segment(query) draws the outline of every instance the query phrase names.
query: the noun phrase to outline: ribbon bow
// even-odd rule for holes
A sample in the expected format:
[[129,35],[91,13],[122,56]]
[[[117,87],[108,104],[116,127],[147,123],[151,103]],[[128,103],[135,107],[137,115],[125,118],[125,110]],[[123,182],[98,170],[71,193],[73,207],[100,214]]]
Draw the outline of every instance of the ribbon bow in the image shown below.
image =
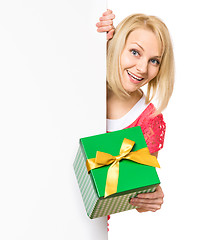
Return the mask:
[[151,155],[147,147],[136,151],[132,152],[131,151],[135,143],[134,141],[125,138],[120,149],[120,154],[117,156],[113,156],[110,154],[98,151],[97,150],[96,157],[91,159],[87,159],[86,164],[86,168],[87,166],[88,173],[93,169],[101,167],[107,165],[111,165],[108,170],[106,182],[105,192],[104,197],[106,197],[117,192],[117,188],[119,175],[119,161],[123,159],[125,159],[133,161],[142,164],[160,168],[160,166],[158,162],[156,157]]

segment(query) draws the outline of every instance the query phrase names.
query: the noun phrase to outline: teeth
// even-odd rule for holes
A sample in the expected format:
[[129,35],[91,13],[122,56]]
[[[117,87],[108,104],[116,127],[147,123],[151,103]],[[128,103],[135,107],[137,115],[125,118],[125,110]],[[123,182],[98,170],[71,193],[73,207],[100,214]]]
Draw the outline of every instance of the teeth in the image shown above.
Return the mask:
[[132,74],[131,72],[127,71],[127,72],[130,76],[136,80],[140,81],[144,79],[145,78],[139,78]]

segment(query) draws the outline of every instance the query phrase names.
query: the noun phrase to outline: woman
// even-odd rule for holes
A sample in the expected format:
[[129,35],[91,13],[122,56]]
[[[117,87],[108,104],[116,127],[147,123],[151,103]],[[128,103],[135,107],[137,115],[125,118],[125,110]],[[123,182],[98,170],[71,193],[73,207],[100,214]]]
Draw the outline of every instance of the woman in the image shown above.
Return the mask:
[[[173,50],[169,32],[165,24],[159,18],[152,16],[147,16],[143,14],[134,14],[125,18],[114,30],[113,23],[114,16],[111,10],[107,10],[100,19],[100,22],[96,24],[98,28],[98,32],[107,32],[108,45],[107,52],[107,131],[113,131],[136,126],[141,126],[147,144],[151,154],[158,156],[158,152],[163,146],[165,130],[166,126],[161,111],[165,109],[172,94],[174,82],[174,63]],[[131,199],[130,204],[136,206],[138,212],[155,211],[159,210],[163,203],[164,193],[159,185],[154,193],[148,193],[140,194],[135,198]],[[158,100],[158,109],[155,108],[151,101],[156,96]],[[147,92],[146,96],[140,88],[147,84]]]

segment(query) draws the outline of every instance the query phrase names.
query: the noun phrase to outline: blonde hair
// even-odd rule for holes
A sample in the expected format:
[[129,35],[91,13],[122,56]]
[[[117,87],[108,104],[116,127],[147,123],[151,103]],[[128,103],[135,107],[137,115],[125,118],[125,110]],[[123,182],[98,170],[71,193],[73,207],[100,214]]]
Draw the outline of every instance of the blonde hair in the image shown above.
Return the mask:
[[107,81],[108,89],[114,92],[117,96],[122,97],[129,97],[129,95],[124,89],[121,83],[121,73],[120,58],[128,37],[131,32],[138,28],[142,28],[150,30],[155,34],[159,41],[161,46],[162,52],[162,57],[159,70],[157,76],[148,83],[146,99],[146,104],[150,103],[152,99],[156,97],[158,101],[157,113],[159,113],[166,108],[173,91],[174,81],[174,60],[173,49],[171,40],[168,29],[164,23],[158,18],[154,16],[149,16],[142,14],[133,14],[124,19],[117,27],[115,31],[114,37],[108,41],[107,56]]

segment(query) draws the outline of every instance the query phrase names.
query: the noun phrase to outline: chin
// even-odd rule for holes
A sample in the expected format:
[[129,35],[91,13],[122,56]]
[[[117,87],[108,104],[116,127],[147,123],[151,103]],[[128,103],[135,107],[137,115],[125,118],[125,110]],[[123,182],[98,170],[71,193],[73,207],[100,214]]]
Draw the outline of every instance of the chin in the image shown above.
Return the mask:
[[127,87],[129,86],[123,86],[124,90],[129,94],[131,94],[135,92],[139,89],[140,89],[140,86],[134,87],[129,87],[131,86]]

